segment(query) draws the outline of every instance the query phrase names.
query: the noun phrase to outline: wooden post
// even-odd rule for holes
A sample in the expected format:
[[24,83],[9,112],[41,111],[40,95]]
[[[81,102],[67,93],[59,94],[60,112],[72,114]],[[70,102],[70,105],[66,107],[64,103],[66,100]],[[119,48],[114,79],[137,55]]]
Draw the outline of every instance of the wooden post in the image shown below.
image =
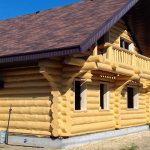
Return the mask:
[[113,51],[112,46],[111,46],[107,48],[107,54],[106,58],[113,61],[114,56],[113,53],[112,49]]
[[97,56],[98,54],[98,47],[97,42],[96,44],[93,51],[93,56]]
[[121,95],[120,91],[116,91],[115,93],[115,97],[114,108],[114,115],[116,124],[115,125],[116,130],[117,129],[121,128],[121,118],[120,120],[121,108],[120,103]]
[[136,60],[135,54],[134,52],[132,55],[132,66],[136,66],[136,61],[135,58]]

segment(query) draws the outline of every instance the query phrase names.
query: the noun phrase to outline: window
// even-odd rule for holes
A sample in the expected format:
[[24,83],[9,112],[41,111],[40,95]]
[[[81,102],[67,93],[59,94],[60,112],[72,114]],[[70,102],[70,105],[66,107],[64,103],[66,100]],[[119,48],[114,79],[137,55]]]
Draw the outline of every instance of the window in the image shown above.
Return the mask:
[[99,94],[100,108],[102,110],[108,110],[109,108],[109,88],[108,83],[100,83],[99,88]]
[[4,81],[1,81],[0,79],[0,89],[3,89],[4,87]]
[[132,48],[130,48],[132,44],[132,43],[127,40],[123,38],[120,38],[120,47],[126,49],[130,50]]
[[86,87],[86,82],[85,81],[75,80],[74,83],[74,87],[75,97],[74,95],[75,99],[75,110],[86,110],[86,92],[87,88]]
[[[104,45],[106,42],[109,42],[109,32],[108,32],[100,38],[97,42],[98,45],[100,46],[100,45]],[[103,46],[102,47],[98,49],[98,55],[104,55],[102,56],[106,57],[106,51],[108,51],[104,48],[103,47]]]
[[127,87],[127,107],[130,109],[134,108],[132,109],[137,109],[138,107],[138,93],[137,88],[133,87]]

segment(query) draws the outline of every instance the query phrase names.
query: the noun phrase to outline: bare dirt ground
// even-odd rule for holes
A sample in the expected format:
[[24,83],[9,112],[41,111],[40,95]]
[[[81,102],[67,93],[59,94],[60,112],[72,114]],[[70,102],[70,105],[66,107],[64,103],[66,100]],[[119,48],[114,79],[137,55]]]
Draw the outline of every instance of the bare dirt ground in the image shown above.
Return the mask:
[[[143,132],[142,132],[126,135],[118,137],[102,140],[95,142],[90,143],[70,148],[66,148],[63,150],[120,150],[125,147],[130,146],[133,144],[137,145],[139,147],[138,150],[150,150],[150,131],[145,131]],[[0,150],[52,150],[50,149],[38,148],[24,147],[18,146],[0,145]]]

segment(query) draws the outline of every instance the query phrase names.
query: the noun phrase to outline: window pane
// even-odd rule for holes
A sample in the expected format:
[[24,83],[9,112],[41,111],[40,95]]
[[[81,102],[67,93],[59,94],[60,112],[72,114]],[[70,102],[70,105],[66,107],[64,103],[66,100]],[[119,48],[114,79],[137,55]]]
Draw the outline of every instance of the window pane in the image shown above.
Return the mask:
[[125,45],[124,48],[127,49],[129,49],[129,43],[125,41],[125,43],[124,41]]
[[86,82],[84,81],[79,81],[77,79],[74,83],[75,85],[74,86],[75,98],[74,96],[75,100],[75,110],[86,110],[86,89],[87,91],[86,86]]
[[129,46],[131,43],[122,38],[120,38],[120,47],[126,49],[130,50],[129,49]]
[[104,109],[104,84],[100,84],[100,108],[103,109]]
[[134,108],[134,89],[130,87],[128,87],[127,90],[127,96],[128,104],[128,108]]
[[122,39],[120,39],[120,47],[124,48],[124,40]]
[[81,90],[80,83],[81,85],[80,81],[75,81],[74,89],[75,87],[74,91],[75,89],[75,110],[80,110],[81,108],[81,95],[80,97]]

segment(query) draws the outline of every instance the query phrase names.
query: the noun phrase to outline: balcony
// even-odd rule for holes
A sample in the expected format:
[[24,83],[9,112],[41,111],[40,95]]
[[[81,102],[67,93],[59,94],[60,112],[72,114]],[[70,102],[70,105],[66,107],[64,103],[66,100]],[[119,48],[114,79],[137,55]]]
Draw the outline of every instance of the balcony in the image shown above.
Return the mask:
[[133,66],[135,69],[135,67],[141,69],[139,70],[147,71],[149,70],[150,72],[150,58],[139,54],[136,54],[125,49],[115,46],[111,45],[112,46],[108,46],[107,51],[106,58],[111,61],[114,62],[118,63],[119,64],[124,64],[128,66]]
[[[132,81],[132,78],[137,79],[143,78],[146,79],[150,79],[150,58],[139,54],[134,53],[130,51],[119,47],[109,43],[107,43],[103,45],[98,45],[90,49],[92,50],[87,54],[88,58],[86,60],[82,58],[81,53],[80,55],[76,54],[72,57],[71,58],[66,57],[64,63],[68,65],[76,66],[77,67],[71,69],[72,71],[74,70],[78,70],[79,72],[74,74],[74,76],[81,75],[79,74],[83,74],[86,72],[91,71],[93,72],[99,70],[106,72],[104,73],[109,72],[115,74],[117,74],[118,78],[120,76],[132,77],[131,79]],[[91,51],[93,52],[93,55],[91,55]]]
[[[102,49],[103,52],[99,54],[99,57],[101,57],[101,60],[99,59],[101,63],[100,65],[98,62],[98,68],[102,70],[107,71],[114,72],[120,74],[132,76],[132,75],[137,74],[141,77],[146,79],[150,79],[150,58],[130,51],[111,44],[110,43],[106,43],[106,44],[102,46],[103,45],[98,46],[98,49]],[[109,67],[111,66],[112,68]]]

